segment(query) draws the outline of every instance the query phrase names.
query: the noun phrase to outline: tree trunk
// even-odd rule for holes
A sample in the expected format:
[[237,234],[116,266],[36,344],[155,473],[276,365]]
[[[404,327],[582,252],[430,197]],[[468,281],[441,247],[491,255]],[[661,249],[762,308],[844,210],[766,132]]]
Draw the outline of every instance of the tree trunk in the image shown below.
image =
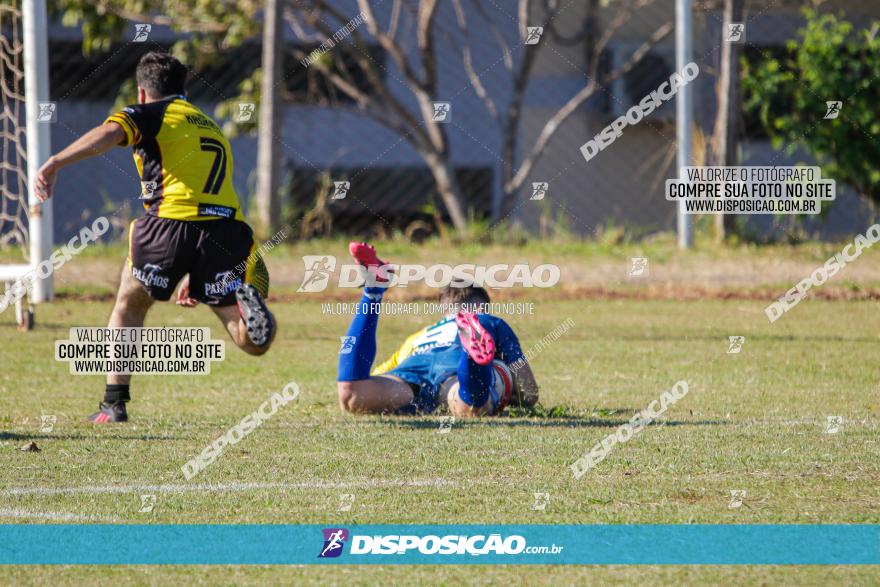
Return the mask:
[[511,185],[515,171],[514,167],[516,156],[519,125],[519,108],[511,108],[508,114],[503,135],[502,156],[502,176],[501,187],[502,191],[500,205],[492,218],[493,225],[507,219],[513,212],[516,205],[516,189],[511,189]]
[[261,102],[259,112],[259,130],[257,168],[257,197],[258,231],[268,236],[275,232],[280,225],[281,219],[279,196],[280,154],[279,143],[275,135],[279,128],[280,110],[280,91],[276,82],[279,78],[281,66],[283,41],[279,0],[266,0],[264,16],[261,92]]
[[[740,44],[727,41],[729,24],[743,22],[744,0],[724,0],[724,13],[722,27],[723,41],[719,74],[716,88],[717,110],[712,141],[712,164],[718,166],[731,166],[737,164],[737,128],[739,109],[739,66]],[[716,235],[720,242],[735,229],[735,215],[727,214],[720,214],[715,217]]]
[[467,219],[463,207],[460,189],[452,166],[447,158],[433,151],[423,151],[422,154],[434,178],[439,196],[445,205],[454,226],[461,236],[466,236],[468,232]]

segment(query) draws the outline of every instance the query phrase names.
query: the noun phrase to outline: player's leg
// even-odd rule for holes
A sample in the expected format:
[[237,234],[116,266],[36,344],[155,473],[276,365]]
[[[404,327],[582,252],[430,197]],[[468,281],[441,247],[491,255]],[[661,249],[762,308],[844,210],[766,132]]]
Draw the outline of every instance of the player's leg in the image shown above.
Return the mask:
[[[127,262],[122,271],[120,284],[115,303],[108,322],[108,328],[137,327],[142,327],[147,314],[154,301],[137,280],[133,278]],[[97,412],[89,416],[88,420],[95,423],[116,422],[124,422],[128,419],[125,405],[130,399],[130,386],[131,374],[108,373],[104,397]]]
[[[244,283],[235,291],[236,305],[239,315],[238,332],[244,336],[240,341],[234,338],[238,347],[252,355],[262,355],[269,349],[277,331],[276,320],[263,299],[268,295],[268,286],[263,294],[256,286],[249,283]],[[227,322],[227,331],[230,326]]]
[[[485,399],[481,405],[477,406],[466,402],[461,395],[462,390],[457,377],[453,377],[446,385],[446,403],[448,412],[457,418],[465,418],[492,415],[494,412],[494,407],[490,395]],[[468,395],[467,390],[464,395]]]
[[[144,289],[141,284],[132,275],[130,268],[126,264],[121,273],[120,284],[115,303],[108,322],[108,327],[112,328],[131,327],[142,327],[149,309],[155,301]],[[108,378],[108,383],[128,383],[132,375],[110,374]]]
[[353,413],[393,413],[403,407],[412,404],[414,399],[414,394],[410,384],[399,378],[391,375],[380,375],[352,381],[338,381],[338,394],[340,406],[343,410]]
[[495,405],[492,392],[495,385],[495,375],[492,363],[485,365],[478,364],[466,353],[462,353],[461,361],[458,370],[457,375],[451,383],[447,396],[447,405],[450,413],[457,417],[472,417],[493,414]]
[[408,384],[396,378],[386,377],[371,377],[370,373],[375,360],[377,348],[376,337],[382,296],[385,288],[365,287],[339,352],[337,386],[340,405],[343,410],[359,413],[392,411],[412,401],[414,395]]
[[[248,327],[242,314],[242,312],[236,304],[232,306],[212,307],[212,310],[224,326],[235,344],[245,352],[251,355],[258,356],[263,354],[268,351],[274,338],[274,328],[272,331],[272,338],[268,338],[262,346],[258,346],[253,342],[248,333]],[[266,311],[268,314],[268,307]]]
[[269,275],[256,246],[252,231],[246,223],[232,220],[217,220],[195,224],[198,231],[198,259],[190,272],[190,297],[209,305],[226,329],[235,344],[247,353],[253,355],[261,355],[268,351],[276,333],[276,321],[265,302],[269,287]]
[[[410,386],[400,378],[389,376],[370,377],[370,373],[376,354],[376,334],[380,311],[380,304],[386,288],[378,285],[372,287],[368,284],[365,288],[339,352],[337,387],[340,405],[343,410],[358,413],[374,413],[391,412],[412,402],[414,394]],[[380,281],[385,278],[379,269],[386,264],[378,259],[373,248],[363,243],[350,243],[349,250],[355,260],[366,268]]]
[[[181,244],[185,239],[180,226],[174,221],[145,216],[132,222],[129,228],[129,257],[123,268],[116,300],[108,323],[108,327],[141,327],[149,309],[156,300],[167,301],[181,275],[175,252],[186,249]],[[98,412],[89,416],[88,420],[94,423],[121,422],[128,421],[126,404],[130,399],[130,385],[131,375],[125,374],[108,373],[104,397]]]
[[455,317],[463,350],[457,372],[457,380],[450,388],[447,397],[447,403],[450,413],[457,417],[470,417],[492,413],[494,406],[491,396],[495,383],[495,375],[492,363],[495,352],[495,345],[491,335],[480,323],[476,314],[471,312],[461,311]]

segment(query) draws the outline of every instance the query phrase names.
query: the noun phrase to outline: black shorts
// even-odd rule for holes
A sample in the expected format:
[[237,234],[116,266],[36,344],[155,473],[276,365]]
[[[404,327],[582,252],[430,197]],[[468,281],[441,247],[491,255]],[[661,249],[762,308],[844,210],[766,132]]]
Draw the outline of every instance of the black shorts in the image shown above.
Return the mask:
[[213,306],[228,306],[236,303],[235,292],[243,283],[252,283],[265,298],[268,294],[268,273],[256,248],[252,230],[245,222],[228,219],[201,221],[185,221],[146,215],[132,222],[129,231],[130,250],[128,263],[134,278],[139,281],[152,298],[159,301],[167,301],[184,275],[189,274],[190,297]]

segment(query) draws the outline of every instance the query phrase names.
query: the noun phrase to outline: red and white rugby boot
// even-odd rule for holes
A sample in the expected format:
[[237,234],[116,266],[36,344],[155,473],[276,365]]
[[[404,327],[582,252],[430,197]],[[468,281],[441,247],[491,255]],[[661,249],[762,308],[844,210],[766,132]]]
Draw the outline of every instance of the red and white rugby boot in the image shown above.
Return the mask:
[[89,416],[86,421],[96,424],[128,422],[128,417],[126,407],[124,401],[118,401],[113,403],[99,402],[99,411]]
[[465,351],[478,365],[488,365],[495,357],[495,345],[493,337],[480,323],[476,313],[462,310],[456,314],[455,320],[458,328],[459,337]]
[[374,276],[375,284],[366,284],[369,286],[376,286],[381,287],[390,281],[390,274],[394,272],[391,267],[385,262],[379,259],[377,255],[374,247],[364,242],[352,241],[349,245],[349,252],[355,261],[362,266],[366,268],[369,273]]

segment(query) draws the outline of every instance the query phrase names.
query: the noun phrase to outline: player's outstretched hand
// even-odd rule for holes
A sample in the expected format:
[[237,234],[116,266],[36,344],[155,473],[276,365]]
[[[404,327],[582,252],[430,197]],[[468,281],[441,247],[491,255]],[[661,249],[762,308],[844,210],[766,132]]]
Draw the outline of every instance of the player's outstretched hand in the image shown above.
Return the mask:
[[58,168],[54,161],[50,157],[40,168],[37,173],[35,184],[35,189],[36,195],[41,202],[44,202],[53,196],[54,186],[57,180]]
[[199,301],[189,296],[190,291],[189,288],[189,275],[186,275],[181,282],[180,287],[178,288],[176,304],[185,307],[191,308],[197,306]]

